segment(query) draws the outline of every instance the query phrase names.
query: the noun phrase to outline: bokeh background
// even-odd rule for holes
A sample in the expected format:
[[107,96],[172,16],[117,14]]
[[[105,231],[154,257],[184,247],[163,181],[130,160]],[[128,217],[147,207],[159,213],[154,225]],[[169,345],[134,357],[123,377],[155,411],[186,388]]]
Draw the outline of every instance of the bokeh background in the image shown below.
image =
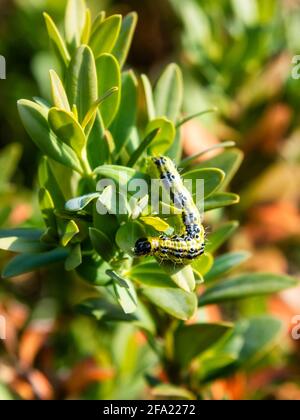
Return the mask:
[[[123,0],[89,0],[88,4],[95,13],[103,9],[109,13],[127,13],[133,9],[139,13],[139,21],[128,64],[139,72],[147,73],[153,82],[164,66],[174,60],[182,66],[185,87],[184,110],[187,114],[216,107],[218,111],[184,125],[183,140],[185,154],[190,155],[224,140],[233,140],[244,153],[245,159],[230,188],[242,197],[239,205],[209,215],[208,223],[220,218],[240,220],[241,227],[227,246],[227,250],[245,249],[252,253],[252,258],[244,265],[246,269],[290,274],[300,278],[300,81],[292,77],[293,57],[300,53],[300,0]],[[92,320],[72,315],[72,306],[78,295],[90,294],[88,288],[70,274],[50,270],[0,281],[0,314],[5,314],[9,324],[7,340],[0,342],[0,398],[145,398],[150,397],[144,376],[148,368],[156,370],[156,362],[143,337],[130,325],[99,329]],[[48,69],[57,66],[49,46],[42,15],[45,10],[59,23],[63,22],[65,0],[0,0],[0,52],[7,60],[7,79],[0,81],[0,227],[21,226],[42,223],[36,204],[36,173],[39,153],[24,131],[17,114],[16,100],[36,96],[49,97]],[[239,312],[245,314],[270,313],[282,319],[286,330],[282,341],[258,366],[223,381],[218,381],[212,388],[212,398],[233,398],[300,399],[300,342],[292,339],[293,318],[300,313],[300,289],[294,289],[270,298],[249,299],[240,303]],[[221,314],[219,308],[211,308],[209,315],[213,321],[227,315],[237,307],[226,307]],[[0,266],[8,257],[7,253],[0,253]]]

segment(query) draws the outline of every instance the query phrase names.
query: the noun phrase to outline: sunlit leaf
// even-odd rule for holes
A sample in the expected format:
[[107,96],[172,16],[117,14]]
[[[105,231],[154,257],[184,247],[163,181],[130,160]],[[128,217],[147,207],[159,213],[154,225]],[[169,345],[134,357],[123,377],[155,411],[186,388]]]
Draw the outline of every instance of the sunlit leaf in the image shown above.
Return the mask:
[[90,39],[90,45],[93,51],[96,58],[100,56],[101,54],[106,53],[110,53],[114,47],[116,43],[121,27],[122,19],[121,15],[113,15],[109,17],[101,21],[101,22],[98,26],[93,32]]
[[82,151],[86,144],[86,138],[83,130],[79,123],[76,120],[71,113],[65,111],[57,108],[50,108],[48,116],[48,121],[50,126],[52,130],[61,141],[67,144],[80,155]]
[[70,106],[69,103],[64,87],[58,75],[57,74],[54,70],[50,70],[50,75],[51,89],[52,99],[54,106],[65,111],[70,112],[71,112]]
[[63,64],[66,68],[67,67],[70,61],[70,55],[68,51],[64,41],[61,36],[55,24],[52,19],[47,13],[43,13],[44,18],[45,20],[48,33],[52,46],[58,58]]
[[76,51],[72,58],[67,75],[67,89],[70,105],[76,104],[80,124],[89,110],[98,97],[98,89],[96,68],[95,61],[92,51],[88,46],[81,46]]
[[64,165],[69,167],[79,172],[82,172],[81,166],[75,153],[69,146],[58,140],[54,133],[50,130],[47,119],[48,119],[47,111],[33,102],[26,100],[20,100],[18,103],[18,108],[21,119],[26,130],[30,137],[46,156],[48,156]]
[[120,32],[116,43],[112,51],[113,55],[117,58],[119,62],[121,67],[124,65],[130,48],[132,41],[138,18],[137,14],[135,12],[131,12],[123,18]]
[[86,8],[84,0],[68,0],[66,9],[65,18],[65,35],[68,46],[72,49],[76,48],[80,45],[81,37],[84,28],[86,15],[85,14]]
[[251,297],[272,294],[297,285],[297,280],[292,277],[270,273],[252,273],[248,274],[242,274],[232,279],[228,279],[224,282],[218,283],[208,288],[199,298],[199,305],[201,306]]
[[219,208],[221,208],[237,204],[240,200],[240,198],[237,194],[231,193],[224,193],[218,192],[211,195],[205,199],[204,206],[204,211],[207,211]]
[[176,287],[172,288],[166,287],[148,287],[142,289],[142,292],[153,304],[174,317],[183,320],[187,320],[191,318],[195,312],[197,307],[197,301],[195,293],[190,293]]

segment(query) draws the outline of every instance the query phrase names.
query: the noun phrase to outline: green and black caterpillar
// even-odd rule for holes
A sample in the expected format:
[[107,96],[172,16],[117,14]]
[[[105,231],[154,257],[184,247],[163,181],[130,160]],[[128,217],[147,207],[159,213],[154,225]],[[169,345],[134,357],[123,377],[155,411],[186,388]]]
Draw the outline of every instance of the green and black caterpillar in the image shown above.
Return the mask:
[[163,261],[169,261],[178,264],[187,265],[204,253],[205,243],[205,231],[201,221],[201,216],[194,202],[190,193],[184,185],[180,175],[177,170],[173,162],[168,157],[162,156],[160,157],[154,157],[150,159],[151,173],[152,177],[156,179],[160,179],[164,187],[170,194],[171,201],[177,209],[180,209],[183,227],[181,231],[178,235],[168,236],[164,234],[158,237],[141,238],[136,241],[134,249],[135,256],[154,256]]

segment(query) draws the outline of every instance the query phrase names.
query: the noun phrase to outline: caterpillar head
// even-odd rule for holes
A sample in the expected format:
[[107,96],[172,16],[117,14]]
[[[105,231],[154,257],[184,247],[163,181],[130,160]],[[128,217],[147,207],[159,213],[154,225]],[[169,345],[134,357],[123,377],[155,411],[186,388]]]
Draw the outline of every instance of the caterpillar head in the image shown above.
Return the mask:
[[138,257],[142,256],[146,256],[151,254],[151,244],[147,238],[141,238],[136,241],[134,249],[134,255]]

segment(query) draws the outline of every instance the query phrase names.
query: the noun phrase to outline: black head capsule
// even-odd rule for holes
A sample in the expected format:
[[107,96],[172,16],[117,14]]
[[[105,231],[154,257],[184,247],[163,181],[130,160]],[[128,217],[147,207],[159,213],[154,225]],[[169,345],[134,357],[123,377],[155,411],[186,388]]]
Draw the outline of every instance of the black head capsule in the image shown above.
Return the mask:
[[150,255],[151,251],[151,244],[147,238],[141,238],[136,241],[134,249],[134,255],[137,256],[137,257]]

